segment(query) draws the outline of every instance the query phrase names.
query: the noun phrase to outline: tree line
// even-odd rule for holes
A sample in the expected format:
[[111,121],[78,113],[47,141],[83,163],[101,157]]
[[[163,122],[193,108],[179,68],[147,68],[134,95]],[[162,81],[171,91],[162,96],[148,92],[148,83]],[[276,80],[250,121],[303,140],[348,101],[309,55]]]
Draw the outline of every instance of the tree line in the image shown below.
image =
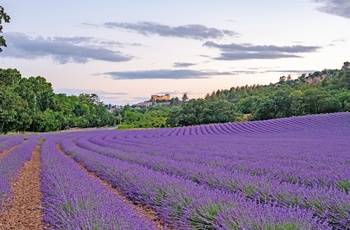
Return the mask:
[[33,132],[44,132],[62,130],[77,127],[81,128],[94,127],[99,127],[111,125],[115,124],[115,118],[109,114],[108,110],[104,106],[96,94],[81,94],[78,96],[68,96],[65,94],[54,94],[51,83],[47,82],[46,79],[40,76],[35,77],[23,78],[18,70],[14,69],[0,69],[0,133],[32,131]]
[[182,126],[226,122],[250,120],[261,120],[311,114],[327,113],[347,111],[350,111],[350,63],[346,61],[341,69],[318,71],[307,75],[303,74],[296,79],[292,80],[290,76],[286,77],[282,76],[277,83],[268,85],[257,85],[234,87],[223,90],[218,90],[206,95],[204,99],[193,99],[182,105],[178,108],[173,109],[170,113],[167,120],[167,125],[172,126]]
[[171,99],[170,105],[160,105],[143,108],[134,108],[127,105],[110,113],[99,99],[98,94],[82,94],[78,96],[54,93],[51,84],[44,78],[40,76],[36,77],[23,78],[17,69],[0,69],[0,133],[29,131],[36,132],[44,132],[62,130],[73,128],[82,128],[112,126],[117,126],[122,129],[129,128],[171,127],[253,120],[260,120],[312,114],[350,111],[350,63],[345,62],[342,69],[318,71],[308,75],[304,74],[293,80],[289,77],[281,77],[276,84],[233,87],[229,89],[215,91],[202,98],[188,100],[187,93],[181,100],[176,97]]

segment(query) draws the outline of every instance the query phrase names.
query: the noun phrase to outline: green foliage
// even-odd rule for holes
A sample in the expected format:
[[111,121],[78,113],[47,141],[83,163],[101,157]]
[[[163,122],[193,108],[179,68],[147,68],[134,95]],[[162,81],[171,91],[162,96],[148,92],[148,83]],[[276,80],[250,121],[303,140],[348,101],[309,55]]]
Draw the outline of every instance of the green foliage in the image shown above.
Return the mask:
[[249,97],[243,98],[236,103],[236,107],[238,111],[244,114],[250,114],[252,111],[252,107],[255,102],[258,99],[254,96]]
[[347,193],[348,194],[349,194],[350,188],[350,182],[349,180],[345,180],[343,181],[339,181],[337,184],[338,189],[339,189]]
[[0,69],[0,133],[32,131],[37,132],[44,132],[61,130],[76,127],[83,128],[109,126],[114,124],[114,118],[99,100],[97,94],[82,94],[78,96],[68,96],[64,94],[54,94],[51,83],[47,82],[46,79],[40,76],[36,77],[22,78],[20,72],[15,69]]
[[24,100],[18,95],[10,88],[0,87],[0,133],[6,133],[12,131],[25,131],[29,126],[32,120],[28,112],[29,110],[28,103]]
[[222,210],[222,204],[218,203],[213,203],[205,205],[204,206],[196,210],[196,213],[194,213],[191,219],[191,226],[195,229],[214,229],[213,224],[211,223],[215,223],[217,222],[215,218],[216,218],[217,214]]
[[46,82],[46,79],[40,76],[36,77],[34,77],[24,78],[20,79],[19,83],[17,84],[15,89],[18,94],[29,103],[29,106],[35,111],[39,110],[43,112],[44,111],[49,108],[52,108],[53,106],[54,93],[52,87],[51,83]]
[[264,96],[266,97],[260,97],[253,105],[252,110],[252,114],[255,120],[263,120],[275,118],[276,114],[276,111],[275,102],[272,98],[268,97]]
[[19,71],[15,69],[0,69],[0,88],[1,86],[6,87],[12,87],[18,84],[21,79],[21,75]]
[[35,113],[32,125],[32,130],[38,132],[43,132],[56,131],[60,130],[60,123],[58,119],[57,118],[57,112],[52,111],[51,109],[48,109],[43,112],[41,111]]
[[183,126],[203,124],[218,123],[228,122],[231,121],[235,121],[237,115],[236,110],[233,104],[226,100],[192,99],[181,106],[180,108],[172,110],[166,122],[169,126]]
[[20,72],[15,69],[0,69],[0,133],[27,131],[43,132],[60,130],[75,127],[81,128],[111,126],[118,126],[119,129],[182,126],[217,123],[252,120],[259,120],[310,114],[350,111],[350,70],[346,61],[341,70],[323,70],[308,75],[304,74],[293,80],[289,77],[283,77],[276,84],[233,87],[227,90],[218,90],[206,95],[204,99],[189,99],[186,93],[182,98],[172,98],[169,105],[155,105],[143,108],[134,108],[128,105],[109,113],[96,94],[81,94],[77,96],[68,96],[64,94],[54,94],[51,83],[41,76],[22,78]]
[[[6,12],[5,13],[4,7],[0,6],[0,33],[2,33],[3,26],[2,25],[3,20],[5,23],[9,23],[11,18],[10,17]],[[6,46],[6,41],[3,36],[0,36],[0,48],[0,52],[2,52],[2,48],[1,47],[6,47],[7,45]]]
[[115,118],[113,119],[116,121],[120,119],[120,123],[118,126],[119,129],[140,128],[165,127],[166,127],[166,120],[169,115],[170,111],[172,110],[170,106],[166,105],[160,105],[152,106],[144,108],[133,108],[126,104],[123,109],[117,110],[114,113]]
[[303,74],[293,81],[290,76],[286,77],[281,77],[277,83],[263,86],[259,85],[233,87],[228,90],[218,90],[206,95],[204,99],[193,99],[172,110],[167,119],[167,124],[171,126],[182,126],[235,121],[243,121],[249,118],[249,120],[260,120],[303,115],[309,114],[328,113],[346,111],[350,111],[350,68],[349,62],[345,62],[342,70],[329,70],[317,71],[311,74]]
[[303,229],[300,223],[292,222],[284,222],[286,223],[271,224],[267,226],[264,226],[263,229],[270,230],[281,230],[279,229],[288,230],[296,230]]

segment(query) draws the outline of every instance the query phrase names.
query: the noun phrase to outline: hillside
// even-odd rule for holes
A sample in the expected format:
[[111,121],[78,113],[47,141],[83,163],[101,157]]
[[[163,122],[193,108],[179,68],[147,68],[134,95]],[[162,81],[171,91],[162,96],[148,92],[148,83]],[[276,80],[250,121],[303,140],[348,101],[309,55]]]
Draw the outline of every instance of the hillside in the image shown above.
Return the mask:
[[54,94],[51,83],[41,76],[35,77],[23,78],[18,70],[12,69],[0,69],[0,133],[25,131],[44,132],[61,130],[78,127],[79,128],[117,126],[121,129],[130,128],[141,128],[170,127],[255,120],[262,120],[312,114],[343,112],[350,110],[350,64],[346,61],[341,69],[327,69],[308,74],[303,74],[296,79],[289,77],[282,76],[277,83],[266,85],[256,85],[235,87],[214,91],[203,98],[187,100],[181,100],[177,98],[172,98],[169,105],[160,105],[147,108],[133,108],[127,105],[110,113],[99,99],[98,95],[94,93],[75,96],[68,96],[64,94]]
[[308,75],[304,74],[293,80],[289,77],[281,76],[280,81],[274,84],[233,87],[229,89],[218,90],[206,95],[205,99],[193,99],[171,113],[167,121],[169,125],[176,126],[241,121],[245,119],[244,114],[249,115],[248,120],[260,120],[314,114],[350,111],[350,71],[346,61],[341,69],[317,71]]

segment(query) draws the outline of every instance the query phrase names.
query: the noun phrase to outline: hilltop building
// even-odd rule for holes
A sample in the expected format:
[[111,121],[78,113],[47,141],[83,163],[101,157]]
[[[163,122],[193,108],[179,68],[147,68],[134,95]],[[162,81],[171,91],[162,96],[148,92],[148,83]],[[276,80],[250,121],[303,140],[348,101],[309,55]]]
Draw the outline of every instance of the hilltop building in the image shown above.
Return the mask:
[[171,100],[170,95],[171,94],[166,94],[164,95],[151,95],[151,100],[152,102],[163,101],[169,101]]
[[151,95],[151,99],[147,101],[140,102],[131,106],[134,108],[143,108],[151,106],[162,105],[166,105],[164,104],[170,105],[171,97],[170,99],[170,94],[167,94],[163,95]]

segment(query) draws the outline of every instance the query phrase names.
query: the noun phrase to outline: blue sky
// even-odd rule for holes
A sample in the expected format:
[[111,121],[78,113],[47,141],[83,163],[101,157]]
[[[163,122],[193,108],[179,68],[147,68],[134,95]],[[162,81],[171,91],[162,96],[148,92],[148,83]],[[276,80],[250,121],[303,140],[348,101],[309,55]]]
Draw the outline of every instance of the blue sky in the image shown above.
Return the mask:
[[42,76],[52,83],[55,92],[71,94],[88,93],[97,93],[105,103],[119,104],[134,103],[149,99],[152,94],[169,93],[173,96],[180,96],[186,91],[190,98],[197,98],[218,89],[228,89],[233,86],[256,84],[266,84],[277,82],[280,76],[291,74],[293,78],[301,74],[328,68],[340,68],[345,61],[350,61],[350,0],[290,0],[286,1],[270,0],[249,0],[245,1],[231,0],[210,1],[206,0],[150,1],[68,1],[20,0],[16,1],[4,0],[1,4],[11,17],[11,23],[4,25],[3,32],[8,45],[0,55],[0,68],[17,68],[25,77],[34,76]]

